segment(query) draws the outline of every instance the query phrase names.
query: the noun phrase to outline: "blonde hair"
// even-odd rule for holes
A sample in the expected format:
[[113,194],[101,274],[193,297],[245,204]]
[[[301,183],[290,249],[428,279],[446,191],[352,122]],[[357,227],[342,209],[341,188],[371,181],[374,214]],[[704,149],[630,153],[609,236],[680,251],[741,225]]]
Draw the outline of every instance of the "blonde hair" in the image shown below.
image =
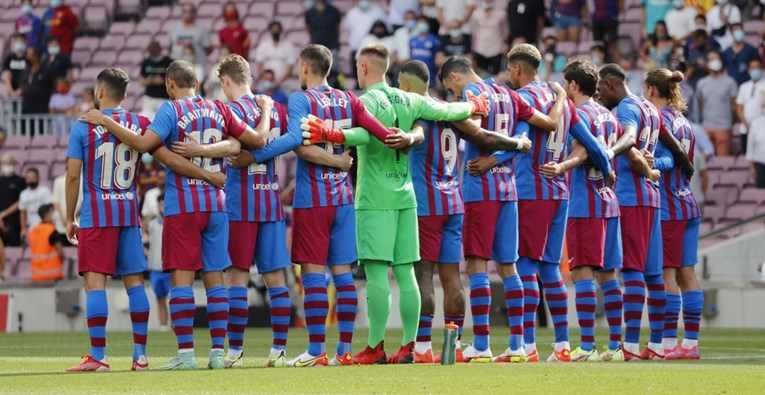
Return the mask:
[[678,71],[671,71],[664,68],[660,68],[650,71],[647,75],[645,82],[646,86],[655,88],[661,98],[668,99],[670,106],[682,113],[686,112],[688,108],[683,97],[680,85],[684,80],[684,76],[682,72]]

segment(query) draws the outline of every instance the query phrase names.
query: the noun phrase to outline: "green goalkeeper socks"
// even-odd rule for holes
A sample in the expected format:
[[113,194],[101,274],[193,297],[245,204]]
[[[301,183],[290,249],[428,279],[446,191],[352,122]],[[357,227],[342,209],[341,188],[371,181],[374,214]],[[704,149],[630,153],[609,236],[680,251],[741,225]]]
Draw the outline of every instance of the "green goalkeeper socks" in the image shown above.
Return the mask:
[[399,305],[403,329],[402,345],[406,345],[415,340],[418,327],[421,308],[421,302],[419,288],[416,279],[413,264],[406,264],[393,266],[393,273],[400,290]]
[[368,260],[363,262],[363,267],[365,271],[367,279],[367,312],[369,323],[369,336],[368,345],[372,348],[376,347],[380,342],[384,340],[387,323],[391,307],[391,299],[390,284],[388,278],[388,263],[383,261]]

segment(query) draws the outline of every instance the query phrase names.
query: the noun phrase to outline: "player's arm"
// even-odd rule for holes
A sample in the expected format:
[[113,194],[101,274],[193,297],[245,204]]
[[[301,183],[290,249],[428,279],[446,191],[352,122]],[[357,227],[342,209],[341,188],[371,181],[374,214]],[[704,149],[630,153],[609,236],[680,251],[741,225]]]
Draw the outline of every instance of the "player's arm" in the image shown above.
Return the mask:
[[109,116],[97,109],[91,109],[79,119],[85,122],[96,125],[100,125],[105,128],[122,142],[130,147],[143,153],[148,152],[162,143],[158,133],[150,133],[138,134],[126,128]]
[[578,146],[583,147],[594,164],[603,174],[610,174],[612,170],[610,159],[606,151],[596,139],[589,129],[586,123],[577,116],[571,120],[576,121],[570,129],[571,135],[575,140]]
[[[227,131],[228,135],[232,136],[244,144],[256,149],[262,148],[266,145],[269,131],[268,127],[253,129],[233,112],[229,106],[220,101],[216,100],[215,103],[226,122]],[[264,95],[260,95],[254,99],[260,108],[262,113],[270,113],[273,108],[273,99]]]
[[663,144],[664,143],[658,142],[656,150],[654,154],[654,161],[653,168],[662,172],[669,171],[674,167],[675,163],[674,159],[672,155],[669,151]]
[[647,162],[646,159],[641,152],[637,149],[633,147],[623,155],[628,159],[631,168],[646,178],[654,182],[659,180],[661,174],[659,170],[652,169]]
[[160,144],[156,149],[151,152],[155,158],[178,174],[190,178],[202,180],[218,188],[222,188],[225,184],[226,177],[223,173],[217,172],[211,172],[203,169],[195,165],[187,159],[180,156],[167,149],[164,145]]
[[418,121],[409,132],[402,131],[390,136],[386,139],[385,144],[388,148],[399,150],[403,150],[407,149],[411,146],[421,144],[425,138],[425,130],[428,127]]
[[463,94],[463,98],[464,102],[444,103],[426,97],[411,93],[406,93],[410,101],[411,108],[414,112],[414,119],[418,118],[433,121],[459,121],[468,119],[472,115],[479,115],[483,116],[489,113],[488,104],[488,94],[479,92],[474,85],[475,90],[467,89]]
[[[498,151],[487,157],[476,157],[468,162],[466,168],[470,175],[477,176],[484,174],[497,165],[502,164],[510,163],[514,157],[518,155],[521,151],[517,150],[507,150],[503,151]],[[528,139],[525,137],[529,130],[529,124],[525,122],[519,122],[513,134],[518,136],[522,139]]]
[[583,145],[579,144],[577,140],[572,140],[571,143],[572,147],[572,151],[566,159],[559,163],[552,161],[540,166],[539,170],[541,174],[549,178],[553,178],[570,170],[584,163],[588,157],[588,152]]
[[659,140],[673,157],[675,162],[680,166],[684,174],[689,178],[691,178],[694,172],[693,164],[679,141],[675,138],[673,134],[663,126],[659,134]]
[[184,141],[174,141],[172,147],[172,151],[186,158],[202,157],[213,158],[223,158],[237,155],[241,149],[241,144],[237,139],[230,137],[221,141],[211,144],[201,144],[192,137],[187,135]]
[[69,157],[67,161],[67,174],[65,184],[65,191],[66,211],[65,215],[66,235],[69,241],[75,246],[78,242],[77,237],[78,227],[75,223],[75,213],[80,191],[80,180],[82,169],[82,160],[77,158]]
[[301,92],[297,92],[290,95],[288,105],[288,115],[287,132],[260,149],[253,151],[254,160],[258,163],[263,163],[280,155],[284,154],[297,148],[303,143],[303,131],[301,128],[301,118],[310,113],[310,105],[305,95]]
[[531,142],[528,138],[522,137],[511,137],[494,132],[488,131],[480,127],[480,124],[476,123],[473,119],[469,119],[452,123],[461,131],[461,138],[484,149],[495,151],[506,150],[519,150],[523,153],[527,152],[531,147]]
[[325,149],[314,145],[308,146],[300,146],[295,149],[295,153],[303,159],[309,162],[324,166],[342,169],[344,171],[348,171],[351,167],[353,163],[353,159],[350,155],[350,149],[346,149],[341,155],[335,155]]

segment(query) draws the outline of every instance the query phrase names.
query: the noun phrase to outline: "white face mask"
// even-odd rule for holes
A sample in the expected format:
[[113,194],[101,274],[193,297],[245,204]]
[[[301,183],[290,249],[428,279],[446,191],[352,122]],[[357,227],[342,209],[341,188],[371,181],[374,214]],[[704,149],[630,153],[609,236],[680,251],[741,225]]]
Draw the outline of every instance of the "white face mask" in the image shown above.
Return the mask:
[[717,59],[715,59],[709,62],[709,69],[714,72],[719,72],[721,69],[722,71],[722,64],[721,60]]
[[14,174],[15,166],[11,165],[2,165],[0,168],[0,173],[1,171],[4,176],[9,176]]

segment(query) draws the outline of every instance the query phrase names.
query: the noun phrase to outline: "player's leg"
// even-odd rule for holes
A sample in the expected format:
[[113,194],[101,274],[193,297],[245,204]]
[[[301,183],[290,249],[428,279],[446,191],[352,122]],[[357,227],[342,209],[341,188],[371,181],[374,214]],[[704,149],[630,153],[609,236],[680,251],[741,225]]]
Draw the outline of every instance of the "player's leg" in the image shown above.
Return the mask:
[[414,262],[420,261],[417,214],[415,208],[407,209],[393,210],[396,217],[395,240],[393,255],[392,270],[399,289],[399,309],[403,330],[401,347],[398,352],[389,356],[387,363],[414,363],[414,348],[421,311],[421,297],[414,270]]
[[645,279],[647,290],[647,297],[646,301],[650,331],[650,337],[648,345],[641,355],[642,358],[648,360],[655,360],[664,359],[664,353],[662,346],[667,296],[662,274],[663,270],[662,248],[661,217],[659,208],[649,208],[652,212],[652,218],[645,274]]
[[664,220],[661,223],[662,230],[663,258],[663,279],[666,289],[666,308],[662,346],[666,359],[679,359],[680,352],[677,347],[678,327],[678,321],[681,305],[680,289],[677,280],[678,270],[681,265],[683,246],[683,240],[686,221]]
[[357,261],[358,257],[354,242],[356,237],[355,211],[351,205],[338,208],[330,233],[330,247],[327,257],[327,261],[336,291],[336,307],[339,335],[339,340],[336,350],[336,354],[330,361],[330,365],[348,365],[353,364],[352,344],[358,303],[358,296],[351,270],[351,263]]
[[433,282],[433,276],[442,245],[444,223],[449,216],[419,216],[418,221],[421,260],[415,264],[415,274],[421,297],[421,310],[415,347],[415,363],[433,363],[432,340],[432,323],[435,311],[435,292]]
[[623,249],[623,268],[621,272],[624,283],[623,306],[624,312],[625,332],[623,348],[626,360],[640,360],[639,350],[640,328],[646,293],[644,274],[652,216],[651,212],[642,207],[621,207],[621,222]]
[[503,202],[498,218],[494,241],[493,258],[497,264],[497,271],[503,283],[508,319],[509,332],[508,347],[501,355],[494,359],[495,362],[526,362],[526,356],[523,347],[523,314],[524,300],[523,285],[515,264],[518,259],[518,202]]
[[[456,362],[464,362],[461,346],[461,339],[465,315],[466,297],[461,279],[459,262],[462,255],[462,235],[464,218],[463,214],[451,215],[443,227],[443,232],[439,257],[438,272],[444,295],[443,300],[444,324],[453,324],[458,326],[456,345]],[[441,354],[434,357],[434,362],[440,363]]]
[[678,277],[679,286],[682,292],[682,304],[684,328],[684,338],[680,347],[682,359],[699,359],[698,343],[701,314],[704,303],[704,297],[695,272],[695,266],[698,262],[698,258],[697,254],[699,229],[701,218],[688,219],[685,235],[682,264],[679,270]]
[[90,357],[94,361],[83,361],[83,365],[88,362],[94,366],[97,361],[104,365],[97,367],[93,371],[106,371],[110,369],[106,357],[106,324],[108,316],[108,303],[105,289],[106,279],[106,275],[101,273],[91,272],[86,272],[82,274],[85,282],[86,302],[86,313],[88,332],[90,338],[91,348]]
[[554,352],[547,361],[570,362],[570,352],[568,316],[568,293],[560,271],[560,263],[562,255],[563,243],[567,221],[568,211],[568,200],[549,201],[534,202],[541,207],[537,212],[545,215],[545,219],[549,219],[549,227],[544,238],[545,242],[543,255],[539,270],[544,289],[544,295],[554,326],[555,338]]
[[122,276],[124,285],[129,299],[129,310],[131,319],[134,343],[132,370],[148,370],[149,368],[146,358],[146,347],[150,306],[144,285],[143,274],[149,267],[143,254],[142,235],[139,227],[121,227],[119,231],[115,274]]
[[615,271],[622,269],[623,253],[620,218],[616,217],[607,219],[606,239],[604,249],[604,265],[602,270],[596,272],[596,278],[603,294],[603,301],[605,313],[609,329],[609,341],[606,349],[600,356],[600,361],[624,361],[624,356],[621,346],[622,337],[623,305],[624,301],[622,291]]
[[225,358],[226,367],[242,366],[242,361],[244,335],[249,316],[248,290],[249,278],[249,270],[253,262],[259,233],[259,226],[258,222],[234,221],[229,221],[229,232],[228,251],[232,266],[225,271],[228,284],[227,294],[229,302],[229,311],[227,329],[229,348]]

